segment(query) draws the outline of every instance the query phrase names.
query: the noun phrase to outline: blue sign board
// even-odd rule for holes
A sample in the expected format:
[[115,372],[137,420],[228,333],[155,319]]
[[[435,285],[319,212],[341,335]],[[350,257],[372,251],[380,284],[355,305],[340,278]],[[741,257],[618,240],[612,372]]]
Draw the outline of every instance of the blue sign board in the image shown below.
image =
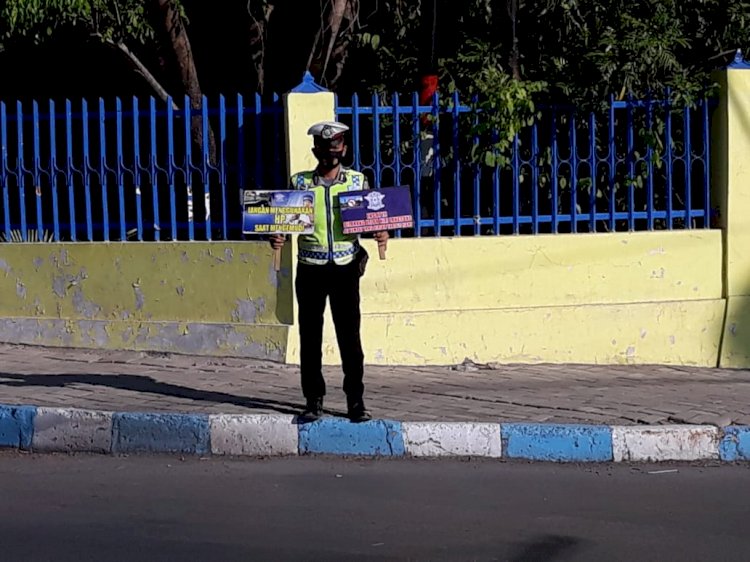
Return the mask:
[[314,206],[315,200],[313,192],[302,190],[246,190],[243,194],[243,234],[312,234],[314,226]]
[[344,233],[349,234],[365,233],[410,228],[414,226],[411,195],[409,187],[398,186],[374,190],[352,191],[339,194],[339,200]]

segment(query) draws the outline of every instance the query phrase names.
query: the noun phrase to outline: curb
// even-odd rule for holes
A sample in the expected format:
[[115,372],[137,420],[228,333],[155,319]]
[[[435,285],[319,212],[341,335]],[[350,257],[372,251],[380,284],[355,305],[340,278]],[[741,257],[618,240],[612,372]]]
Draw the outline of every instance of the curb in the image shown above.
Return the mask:
[[39,452],[93,453],[110,454],[171,453],[198,455],[265,456],[327,455],[363,457],[477,457],[554,462],[648,462],[716,460],[726,462],[750,461],[750,426],[616,426],[530,423],[409,422],[377,420],[356,424],[343,418],[327,417],[315,422],[299,424],[295,416],[263,414],[248,415],[110,412],[65,408],[0,405],[0,447]]

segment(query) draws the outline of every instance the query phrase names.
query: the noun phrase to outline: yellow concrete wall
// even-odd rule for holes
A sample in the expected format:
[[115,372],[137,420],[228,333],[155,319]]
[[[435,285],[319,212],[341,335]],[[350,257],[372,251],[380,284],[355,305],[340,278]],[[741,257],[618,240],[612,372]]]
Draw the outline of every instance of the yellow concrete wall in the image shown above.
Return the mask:
[[[661,364],[716,366],[724,314],[724,301],[720,299],[708,300],[529,308],[523,307],[489,310],[427,312],[412,314],[366,315],[363,320],[363,337],[368,364],[427,365],[450,365],[460,363],[467,358],[479,363]],[[326,340],[327,364],[339,364],[333,339]]]
[[726,187],[720,183],[714,183],[714,191],[723,203],[722,213],[723,225],[726,229],[727,273],[727,296],[750,296],[750,158],[746,155],[750,154],[750,70],[728,70],[726,74],[726,88],[718,110],[720,115],[727,112],[727,120],[723,123],[719,121],[719,127],[726,126],[725,137],[720,134],[714,135],[719,149],[726,148],[727,152],[723,159]]
[[727,299],[727,314],[720,360],[721,367],[750,367],[750,157],[750,71],[743,69],[730,69],[718,75],[722,90],[720,104],[715,113],[712,132],[714,173],[713,182],[714,204],[719,208],[725,237],[725,295]]
[[740,296],[727,298],[727,306],[726,323],[722,345],[721,366],[728,368],[750,368],[750,297]]
[[234,353],[284,358],[288,326],[293,322],[290,251],[284,253],[282,271],[275,273],[270,249],[265,242],[210,243],[193,243],[31,244],[4,244],[0,249],[0,340],[51,345],[79,345],[109,348],[130,348],[225,354]]
[[[468,358],[481,362],[673,363],[715,366],[718,359],[725,309],[723,289],[723,247],[721,230],[615,234],[391,240],[387,261],[378,260],[375,245],[365,242],[372,258],[362,285],[363,337],[368,364],[453,364]],[[290,173],[315,166],[306,130],[313,122],[334,118],[333,96],[326,93],[287,95],[288,168]],[[340,362],[329,310],[325,317],[324,362],[332,366]],[[286,360],[295,364],[299,359],[299,340],[296,327],[289,334]]]
[[[480,362],[660,363],[716,366],[724,316],[722,293],[722,244],[720,231],[682,231],[675,232],[443,239],[391,240],[387,261],[372,260],[362,285],[363,339],[369,364],[454,364],[468,358]],[[330,365],[340,364],[333,328],[327,318],[323,360]],[[298,347],[290,341],[288,360],[298,362]],[[365,241],[369,253],[377,255],[373,243]]]
[[[723,74],[724,94],[713,123],[714,203],[721,211],[723,230],[636,233],[485,237],[391,240],[386,262],[379,260],[373,242],[364,242],[372,257],[362,288],[363,338],[368,364],[456,364],[468,358],[478,362],[648,363],[750,367],[750,160],[750,71],[731,70]],[[8,244],[0,246],[0,341],[261,357],[298,362],[299,342],[295,320],[292,259],[297,245],[292,241],[285,247],[281,274],[274,273],[270,248],[265,242],[128,244]],[[307,127],[316,121],[334,119],[334,96],[329,92],[309,94],[293,93],[284,97],[289,174],[314,167]],[[326,315],[324,362],[332,366],[340,363],[330,315]]]
[[389,241],[387,261],[371,260],[369,275],[363,279],[363,313],[461,310],[613,303],[668,301],[722,298],[721,231],[668,232],[637,233],[445,238],[427,238]]

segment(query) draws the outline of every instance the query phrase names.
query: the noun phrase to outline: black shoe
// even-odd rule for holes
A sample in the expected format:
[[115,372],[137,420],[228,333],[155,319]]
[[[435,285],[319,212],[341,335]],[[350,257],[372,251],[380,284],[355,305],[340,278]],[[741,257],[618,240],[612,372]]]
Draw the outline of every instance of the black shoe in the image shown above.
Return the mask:
[[306,408],[299,417],[303,419],[309,421],[313,421],[319,419],[323,416],[323,398],[321,397],[319,398],[307,399],[306,404]]
[[368,412],[362,399],[358,399],[354,400],[347,400],[348,410],[348,417],[353,422],[364,422],[372,419],[372,415]]

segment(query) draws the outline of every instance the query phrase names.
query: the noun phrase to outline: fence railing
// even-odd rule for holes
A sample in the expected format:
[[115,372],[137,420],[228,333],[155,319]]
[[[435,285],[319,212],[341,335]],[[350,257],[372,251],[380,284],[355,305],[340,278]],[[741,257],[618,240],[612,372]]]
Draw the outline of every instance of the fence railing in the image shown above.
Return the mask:
[[412,188],[416,229],[397,234],[422,236],[622,231],[669,229],[709,228],[711,224],[710,190],[711,176],[710,120],[714,100],[702,100],[693,108],[674,108],[668,100],[611,101],[605,110],[585,113],[566,106],[540,107],[541,116],[516,136],[506,158],[490,166],[469,156],[482,141],[475,132],[483,117],[481,111],[461,102],[457,93],[444,100],[435,95],[431,105],[420,105],[416,93],[405,103],[397,93],[388,100],[376,95],[363,102],[356,94],[344,105],[337,99],[337,118],[350,124],[352,131],[352,166],[366,173],[375,187],[408,185]]
[[163,102],[152,99],[64,102],[0,104],[0,239],[7,241],[53,240],[58,241],[190,240],[241,239],[241,189],[261,185],[285,185],[283,108],[278,95],[266,100],[257,95],[248,99],[240,95],[230,99],[222,96],[212,106],[205,97],[200,107],[191,109],[189,99]]
[[[458,93],[446,98],[435,96],[431,105],[420,105],[416,94],[406,102],[396,93],[387,101],[376,95],[363,102],[355,95],[344,105],[337,99],[336,116],[351,125],[352,165],[366,173],[375,187],[406,184],[412,188],[416,228],[398,236],[451,236],[710,228],[712,220],[710,202],[710,129],[712,100],[703,100],[694,108],[675,108],[666,100],[611,101],[603,111],[582,112],[567,106],[542,107],[540,118],[517,135],[507,155],[491,166],[470,156],[485,140],[474,133],[484,114],[461,102]],[[286,186],[284,117],[280,97],[240,96],[203,101],[200,108],[190,109],[186,99],[177,106],[150,99],[0,104],[0,241],[241,240],[241,189]]]

